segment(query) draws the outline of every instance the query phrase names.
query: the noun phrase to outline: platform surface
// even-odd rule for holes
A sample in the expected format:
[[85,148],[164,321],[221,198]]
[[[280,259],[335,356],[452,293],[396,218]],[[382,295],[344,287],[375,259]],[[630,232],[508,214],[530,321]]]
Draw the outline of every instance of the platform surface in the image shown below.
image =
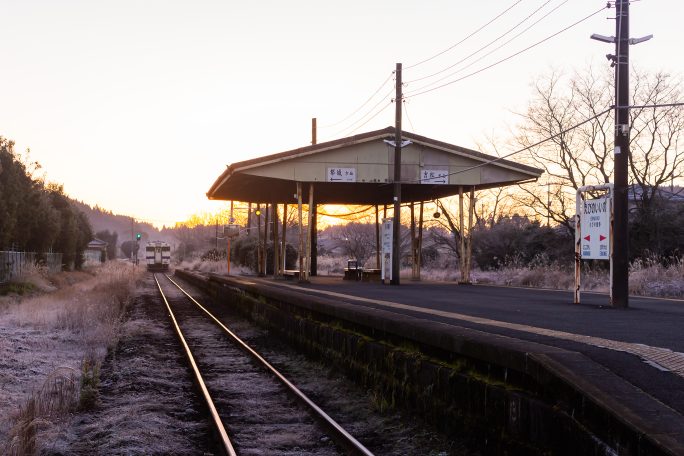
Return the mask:
[[361,306],[366,306],[492,333],[580,352],[602,365],[667,406],[684,415],[684,300],[630,297],[629,309],[610,308],[608,295],[586,292],[582,294],[582,304],[572,304],[572,292],[551,290],[473,285],[459,285],[454,283],[402,281],[401,285],[395,286],[378,283],[344,281],[341,277],[311,277],[311,282],[306,284],[265,278],[241,277],[242,280],[309,293]]

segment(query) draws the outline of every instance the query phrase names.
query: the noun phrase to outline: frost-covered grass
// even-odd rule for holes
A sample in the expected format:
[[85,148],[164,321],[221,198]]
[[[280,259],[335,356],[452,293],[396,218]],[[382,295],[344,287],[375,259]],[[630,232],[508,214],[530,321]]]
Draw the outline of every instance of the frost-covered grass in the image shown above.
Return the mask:
[[109,347],[114,344],[126,305],[143,270],[124,263],[111,262],[88,272],[61,273],[54,276],[48,276],[38,269],[20,281],[34,284],[34,290],[28,296],[6,295],[0,302],[0,358],[5,361],[0,372],[0,451],[4,454],[30,454],[40,451],[41,441],[48,439],[63,415],[78,406],[85,393],[92,395],[98,369]]
[[680,257],[678,258],[670,258],[667,266],[663,266],[661,261],[657,258],[650,258],[633,262],[630,268],[630,293],[640,295],[662,297],[675,297],[684,298],[684,258]]
[[[483,271],[476,268],[471,272],[471,278],[474,283],[510,286],[572,290],[574,286],[574,272],[571,265],[539,261],[527,266],[513,262],[496,270]],[[637,260],[630,267],[630,294],[646,296],[684,298],[684,258],[669,258],[665,267],[661,258],[650,258],[646,260]],[[609,292],[609,270],[596,267],[583,267],[581,282],[582,289],[603,292]],[[318,256],[318,276],[342,276],[347,263],[347,257]],[[421,273],[421,279],[428,281],[460,281],[460,271],[454,267],[444,267],[424,267]],[[181,263],[178,267],[204,272],[226,273],[226,261],[195,261]],[[231,274],[236,275],[254,273],[248,268],[231,265]],[[410,279],[411,269],[405,267],[401,269],[401,278]],[[366,267],[375,268],[375,257],[366,261]]]
[[[200,272],[213,272],[219,274],[225,274],[227,271],[227,264],[226,260],[216,261],[195,259],[190,261],[184,261],[177,265],[176,267],[180,269],[187,269]],[[231,262],[231,275],[247,275],[252,273],[250,269],[245,267],[236,265]]]
[[[669,264],[665,267],[658,258],[652,258],[645,261],[638,260],[630,265],[629,292],[633,295],[659,297],[684,298],[684,260],[680,258],[670,259]],[[574,286],[574,273],[573,269],[555,264],[528,266],[507,266],[495,271],[485,271],[475,270],[471,273],[474,283],[487,284],[572,290]],[[590,290],[602,292],[609,292],[609,274],[608,270],[597,268],[584,268],[582,272],[581,285],[583,290]],[[444,270],[424,271],[423,278],[430,280],[440,280],[444,275]]]

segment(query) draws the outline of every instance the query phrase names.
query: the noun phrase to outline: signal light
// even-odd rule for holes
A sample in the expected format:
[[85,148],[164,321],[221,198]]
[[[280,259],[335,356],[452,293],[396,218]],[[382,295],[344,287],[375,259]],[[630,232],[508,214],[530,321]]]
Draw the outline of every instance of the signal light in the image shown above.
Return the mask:
[[136,236],[136,240],[139,241],[140,241],[142,236],[141,233],[137,233]]
[[255,210],[255,214],[256,216],[260,216],[261,214],[261,210]]

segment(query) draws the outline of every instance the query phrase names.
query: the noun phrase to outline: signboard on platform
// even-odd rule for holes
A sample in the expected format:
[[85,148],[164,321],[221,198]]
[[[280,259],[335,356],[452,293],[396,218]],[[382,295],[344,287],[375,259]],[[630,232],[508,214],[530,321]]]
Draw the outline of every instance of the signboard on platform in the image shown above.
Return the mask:
[[239,234],[240,229],[240,225],[234,224],[227,224],[229,225],[224,225],[224,236],[231,237],[237,237]]
[[591,259],[610,260],[610,240],[611,230],[610,225],[611,203],[611,197],[607,196],[589,200],[584,200],[581,204],[580,220],[581,246],[580,250],[582,259]]
[[356,182],[356,168],[329,167],[327,170],[327,182]]
[[382,245],[381,278],[383,281],[392,279],[392,255],[393,233],[393,218],[387,218],[382,221],[381,247]]
[[420,180],[421,184],[441,184],[445,185],[449,183],[449,174],[448,170],[441,169],[428,169],[425,168],[421,169]]

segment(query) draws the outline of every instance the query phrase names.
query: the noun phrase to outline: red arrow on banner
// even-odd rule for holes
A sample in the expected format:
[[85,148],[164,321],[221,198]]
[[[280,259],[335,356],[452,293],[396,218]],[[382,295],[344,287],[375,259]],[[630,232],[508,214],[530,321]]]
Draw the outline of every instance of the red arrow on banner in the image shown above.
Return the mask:
[[588,235],[584,238],[586,241],[590,241],[590,235]]
[[606,236],[601,235],[599,236],[600,240],[601,241],[602,241],[608,238],[604,237]]

